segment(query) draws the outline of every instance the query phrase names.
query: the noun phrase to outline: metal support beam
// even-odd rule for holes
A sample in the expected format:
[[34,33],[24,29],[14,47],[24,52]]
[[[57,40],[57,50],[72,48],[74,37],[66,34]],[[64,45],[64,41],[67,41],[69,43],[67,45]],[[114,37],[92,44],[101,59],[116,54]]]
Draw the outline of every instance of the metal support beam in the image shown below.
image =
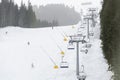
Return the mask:
[[92,20],[91,15],[86,15],[84,19],[87,20],[87,37],[89,40],[89,27],[90,29],[89,23],[90,25],[89,21]]
[[77,50],[76,59],[76,75],[79,76],[79,42],[78,41],[76,47],[77,45],[77,49],[76,52]]
[[87,19],[87,25],[88,23],[87,28],[87,36],[89,40],[89,19]]
[[[80,42],[83,43],[83,40],[74,40],[70,40],[69,43],[76,43],[76,75],[78,79],[79,80],[78,76],[79,77],[80,76],[79,71],[80,73],[79,68],[79,44]],[[71,38],[72,39],[72,35]]]

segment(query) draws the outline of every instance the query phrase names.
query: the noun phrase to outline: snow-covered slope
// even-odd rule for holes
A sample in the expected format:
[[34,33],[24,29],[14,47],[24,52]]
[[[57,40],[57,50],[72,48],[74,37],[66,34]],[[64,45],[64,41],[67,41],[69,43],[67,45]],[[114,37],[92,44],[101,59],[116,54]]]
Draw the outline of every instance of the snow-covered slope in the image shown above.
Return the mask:
[[[15,27],[8,27],[1,29],[0,30],[0,76],[0,80],[77,80],[76,75],[76,50],[67,50],[68,41],[66,42],[65,43],[64,38],[65,36],[68,40],[69,38],[66,36],[73,34],[75,34],[77,31],[78,25],[73,26],[59,27],[53,28],[55,29],[49,28],[31,29]],[[85,72],[87,76],[86,80],[110,80],[112,73],[108,71],[107,72],[108,66],[104,58],[103,57],[102,51],[100,47],[101,45],[101,41],[98,39],[92,39],[91,42],[92,46],[89,50],[87,54],[81,53],[80,54],[80,64],[85,66]],[[61,57],[62,55],[60,54],[61,50],[65,52],[65,58],[64,58],[69,64],[69,68],[67,69],[62,69],[59,67],[58,69],[54,69],[54,64],[50,59],[50,58],[59,66],[61,61]],[[80,45],[82,48],[81,44]]]

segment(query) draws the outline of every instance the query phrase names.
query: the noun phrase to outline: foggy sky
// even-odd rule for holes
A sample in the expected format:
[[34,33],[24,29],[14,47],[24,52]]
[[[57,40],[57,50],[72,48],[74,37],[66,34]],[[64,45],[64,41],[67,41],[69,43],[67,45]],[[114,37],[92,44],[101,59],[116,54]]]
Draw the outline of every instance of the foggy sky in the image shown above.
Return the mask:
[[[31,5],[39,5],[37,6],[41,5],[54,4],[64,4],[69,6],[70,7],[75,7],[75,10],[79,12],[81,8],[81,3],[90,2],[92,2],[92,5],[97,6],[100,4],[98,3],[102,0],[31,0],[29,1],[33,4]],[[21,0],[14,0],[19,6],[21,2]],[[29,0],[22,0],[26,5],[28,1]]]

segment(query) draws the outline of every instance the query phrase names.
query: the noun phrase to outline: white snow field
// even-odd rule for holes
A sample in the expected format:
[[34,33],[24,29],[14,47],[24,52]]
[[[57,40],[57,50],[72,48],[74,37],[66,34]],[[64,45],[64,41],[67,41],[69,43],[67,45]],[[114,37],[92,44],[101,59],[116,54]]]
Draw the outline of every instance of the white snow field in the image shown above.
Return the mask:
[[[68,39],[70,38],[66,36],[75,34],[77,31],[78,25],[74,25],[74,27],[70,26],[56,27],[54,29],[50,28],[39,28],[31,29],[15,27],[8,27],[0,29],[0,80],[77,80],[76,75],[76,49],[74,50],[69,50],[67,49],[68,41],[64,41],[64,37],[66,37]],[[108,65],[106,62],[102,53],[101,46],[101,41],[97,38],[91,38],[91,42],[92,46],[89,50],[87,54],[83,53],[80,52],[80,65],[84,65],[84,69],[87,76],[86,80],[110,80],[111,76],[112,76],[112,72],[108,71]],[[61,57],[62,55],[60,54],[61,50],[65,52],[65,55],[64,60],[68,62],[69,64],[69,68],[63,69],[64,68],[60,68]],[[51,60],[50,58],[52,58],[52,59],[59,68],[58,69],[54,69],[54,64]],[[80,46],[81,47],[82,47],[81,43]]]

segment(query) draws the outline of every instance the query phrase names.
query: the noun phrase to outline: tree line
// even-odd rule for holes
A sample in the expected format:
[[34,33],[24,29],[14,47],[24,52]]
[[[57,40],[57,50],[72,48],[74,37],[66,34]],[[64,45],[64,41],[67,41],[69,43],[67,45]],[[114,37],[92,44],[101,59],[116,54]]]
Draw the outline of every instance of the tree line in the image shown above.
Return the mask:
[[100,14],[101,22],[101,35],[102,45],[103,45],[102,47],[104,55],[107,60],[107,61],[110,66],[110,70],[114,71],[114,80],[120,80],[120,75],[119,77],[120,73],[120,7],[119,3],[120,5],[120,0],[102,0],[104,1],[102,6],[102,10]]
[[21,5],[19,8],[17,4],[15,4],[13,0],[1,0],[0,7],[0,27],[11,26],[18,26],[28,28],[40,27],[41,26],[45,27],[49,26],[53,25],[51,26],[56,26],[58,25],[57,21],[55,21],[52,23],[50,23],[46,21],[41,21],[36,19],[36,16],[34,10],[33,12],[33,8],[29,0],[28,2],[28,6],[27,6],[22,2],[21,1]]

